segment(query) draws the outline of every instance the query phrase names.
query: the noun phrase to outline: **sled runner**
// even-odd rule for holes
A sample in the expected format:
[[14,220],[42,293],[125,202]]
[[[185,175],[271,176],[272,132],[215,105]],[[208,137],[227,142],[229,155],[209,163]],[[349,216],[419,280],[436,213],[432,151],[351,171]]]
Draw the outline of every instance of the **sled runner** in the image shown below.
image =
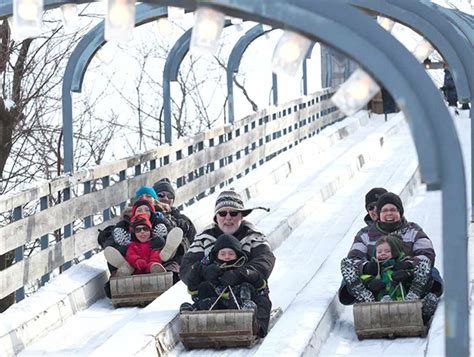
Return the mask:
[[422,303],[419,299],[414,301],[401,301],[383,302],[363,303],[355,304],[353,308],[355,330],[359,339],[378,338],[413,337],[418,336],[425,337],[427,333],[428,327],[423,324],[422,315]]

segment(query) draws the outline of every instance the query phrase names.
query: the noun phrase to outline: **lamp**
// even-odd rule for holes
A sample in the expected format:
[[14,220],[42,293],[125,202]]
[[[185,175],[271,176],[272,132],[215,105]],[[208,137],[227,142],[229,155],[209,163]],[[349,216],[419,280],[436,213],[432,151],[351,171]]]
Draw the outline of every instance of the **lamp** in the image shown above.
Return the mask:
[[75,4],[66,4],[61,6],[61,9],[64,27],[67,30],[74,30],[78,27],[79,21],[78,22],[77,5]]
[[171,6],[168,6],[168,18],[170,21],[174,21],[179,20],[184,18],[185,12],[184,8]]
[[40,33],[42,24],[43,0],[17,0],[13,2],[13,16],[12,27],[14,38],[18,39],[18,40],[36,36]]
[[200,7],[195,12],[194,27],[193,27],[190,45],[190,52],[193,54],[198,54],[213,53],[217,50],[218,42],[224,26],[225,18],[224,14],[211,8],[205,7]]
[[331,101],[344,113],[349,116],[355,113],[368,103],[369,101],[380,89],[377,83],[366,72],[359,68],[353,72],[346,82],[344,82],[334,95],[331,97]]
[[127,42],[133,38],[133,29],[135,25],[135,0],[108,0],[107,10],[104,35],[105,40],[117,42]]
[[291,76],[295,75],[299,67],[304,59],[311,44],[311,40],[300,34],[290,31],[285,31],[276,46],[273,54],[272,63],[272,69],[274,73],[284,73]]
[[414,50],[413,53],[416,58],[421,62],[429,56],[434,50],[434,49],[428,41],[424,39],[422,39],[418,44]]
[[392,20],[386,17],[379,16],[377,19],[378,24],[388,32],[391,32],[395,24],[396,23]]

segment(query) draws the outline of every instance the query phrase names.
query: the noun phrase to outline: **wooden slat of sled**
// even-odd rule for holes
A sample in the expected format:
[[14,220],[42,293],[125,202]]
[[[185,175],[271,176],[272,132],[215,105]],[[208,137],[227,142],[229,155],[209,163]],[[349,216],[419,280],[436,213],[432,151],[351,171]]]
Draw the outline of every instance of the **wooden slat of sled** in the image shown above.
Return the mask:
[[181,327],[180,337],[183,344],[187,349],[200,348],[211,348],[230,347],[249,346],[254,342],[256,338],[253,326],[253,312],[240,310],[218,310],[216,311],[203,311],[185,312],[180,315]]
[[113,306],[133,306],[146,304],[152,301],[172,286],[172,272],[165,272],[167,273],[149,274],[138,275],[123,277],[114,277],[110,279],[110,284]]
[[354,322],[356,333],[359,339],[369,338],[373,338],[421,336],[426,336],[427,328],[423,323],[421,312],[422,301],[396,301],[394,302],[386,302],[364,303],[354,305]]

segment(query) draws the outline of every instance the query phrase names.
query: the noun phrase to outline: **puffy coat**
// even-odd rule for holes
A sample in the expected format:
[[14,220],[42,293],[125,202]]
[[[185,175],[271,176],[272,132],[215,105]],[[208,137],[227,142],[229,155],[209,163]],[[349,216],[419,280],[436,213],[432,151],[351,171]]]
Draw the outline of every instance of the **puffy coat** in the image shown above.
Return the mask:
[[[141,274],[150,273],[150,269],[152,264],[157,263],[161,263],[160,253],[160,249],[154,249],[151,241],[141,242],[134,240],[128,246],[126,254],[126,259],[131,266],[135,268],[134,274]],[[145,269],[140,269],[137,265],[137,260],[143,260],[147,263]]]

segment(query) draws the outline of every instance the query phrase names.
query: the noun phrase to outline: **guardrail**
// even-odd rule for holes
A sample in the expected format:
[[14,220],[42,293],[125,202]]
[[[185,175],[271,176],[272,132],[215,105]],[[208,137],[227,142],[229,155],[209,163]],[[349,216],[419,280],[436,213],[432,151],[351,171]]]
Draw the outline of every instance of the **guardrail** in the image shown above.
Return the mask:
[[[0,272],[0,299],[16,291],[17,301],[23,299],[25,286],[44,284],[49,278],[49,273],[66,270],[72,262],[88,258],[97,247],[97,230],[117,221],[121,211],[140,186],[151,185],[164,176],[176,180],[177,192],[176,205],[188,205],[240,177],[317,133],[322,129],[344,117],[329,100],[333,92],[328,88],[313,94],[276,107],[272,107],[246,117],[232,124],[210,130],[192,137],[180,139],[172,145],[163,145],[154,150],[135,156],[99,166],[82,170],[70,176],[60,177],[17,194],[0,197],[0,213],[7,214],[9,223],[0,228],[0,255],[15,251],[15,263]],[[32,245],[35,241],[39,243],[38,248],[27,257],[23,254],[25,246]]]

